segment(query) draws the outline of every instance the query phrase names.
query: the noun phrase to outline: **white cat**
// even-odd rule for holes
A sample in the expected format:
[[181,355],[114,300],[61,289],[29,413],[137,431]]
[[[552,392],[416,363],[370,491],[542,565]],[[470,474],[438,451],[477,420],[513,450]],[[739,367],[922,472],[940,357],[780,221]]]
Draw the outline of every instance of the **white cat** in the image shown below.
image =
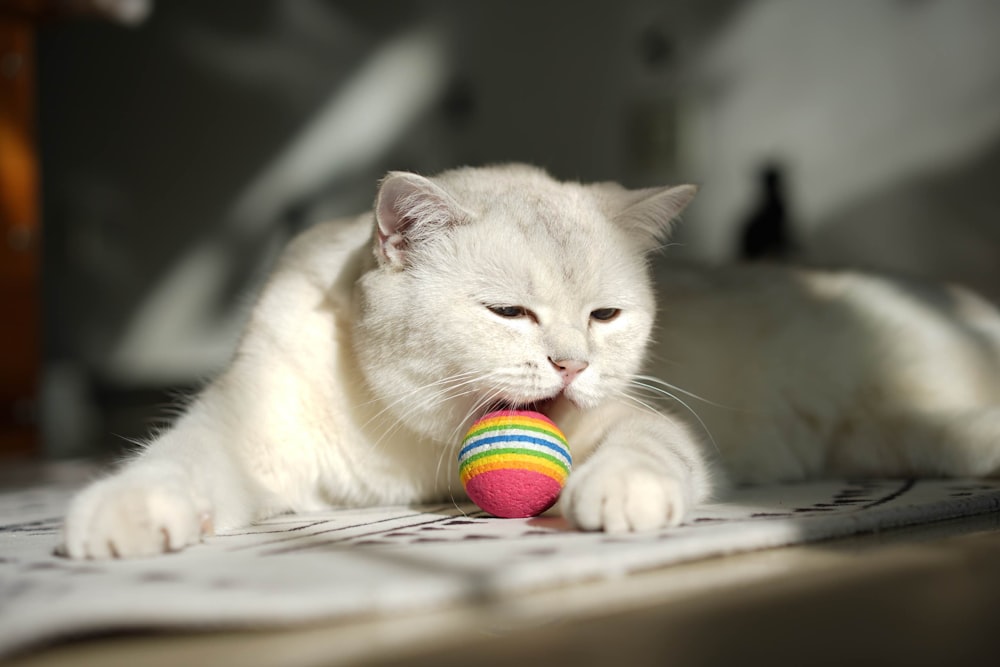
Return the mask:
[[656,309],[647,261],[696,190],[691,185],[631,192],[613,184],[558,183],[536,168],[513,166],[453,170],[432,178],[392,172],[381,183],[373,215],[311,228],[291,244],[255,306],[230,367],[193,402],[179,420],[116,473],[86,488],[73,502],[66,518],[63,550],[72,557],[127,557],[181,549],[215,528],[230,529],[273,514],[330,506],[428,502],[463,498],[455,459],[459,440],[472,421],[497,405],[531,406],[547,413],[566,431],[577,465],[560,500],[563,513],[582,530],[636,531],[676,524],[713,490],[716,453],[737,480],[798,479],[825,473],[989,475],[1000,469],[1000,314],[960,290],[919,292],[893,283],[846,274],[793,272],[767,268],[705,270],[667,265],[663,270],[662,313],[651,368],[691,410],[653,410],[644,394],[661,381],[642,374]]

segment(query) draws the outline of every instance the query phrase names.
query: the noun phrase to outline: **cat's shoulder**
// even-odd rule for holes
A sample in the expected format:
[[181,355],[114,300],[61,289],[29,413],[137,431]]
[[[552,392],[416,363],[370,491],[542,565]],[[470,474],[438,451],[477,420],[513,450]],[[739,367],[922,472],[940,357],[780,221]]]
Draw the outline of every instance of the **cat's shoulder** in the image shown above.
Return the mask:
[[352,286],[372,256],[368,248],[371,242],[371,214],[351,219],[333,220],[316,224],[299,233],[286,246],[262,289],[251,317],[248,327],[281,328],[283,322],[300,321],[308,314],[315,314],[319,305],[321,310],[336,319],[337,313],[349,310]]
[[319,278],[331,275],[347,262],[350,257],[362,246],[370,241],[373,223],[371,214],[367,213],[354,218],[329,220],[312,225],[301,232],[289,242],[276,268],[277,272],[288,271],[303,272]]

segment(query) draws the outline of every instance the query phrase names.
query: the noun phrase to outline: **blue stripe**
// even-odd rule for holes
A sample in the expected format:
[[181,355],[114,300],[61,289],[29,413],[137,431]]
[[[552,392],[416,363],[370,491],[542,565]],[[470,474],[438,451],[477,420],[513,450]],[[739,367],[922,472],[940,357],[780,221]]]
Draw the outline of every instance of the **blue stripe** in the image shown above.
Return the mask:
[[508,434],[478,439],[473,443],[462,448],[458,455],[459,461],[463,458],[465,454],[471,450],[476,449],[482,446],[502,442],[526,442],[536,444],[548,448],[566,458],[569,458],[569,454],[568,449],[554,444],[546,440],[526,435],[512,434]]

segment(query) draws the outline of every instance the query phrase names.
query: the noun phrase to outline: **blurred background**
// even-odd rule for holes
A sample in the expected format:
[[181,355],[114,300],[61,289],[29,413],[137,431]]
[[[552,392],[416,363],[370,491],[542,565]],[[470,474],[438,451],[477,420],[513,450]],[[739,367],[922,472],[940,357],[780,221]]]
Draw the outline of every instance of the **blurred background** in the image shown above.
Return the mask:
[[1000,4],[992,0],[478,0],[350,0],[0,0],[0,223],[0,371],[0,448],[4,454],[64,457],[112,455],[168,414],[176,393],[190,391],[225,364],[256,286],[288,236],[318,220],[367,210],[379,177],[390,168],[432,173],[449,167],[516,160],[538,164],[562,179],[617,180],[631,187],[695,181],[703,190],[685,216],[669,255],[715,262],[763,260],[836,267],[847,266],[961,282],[1000,302]]

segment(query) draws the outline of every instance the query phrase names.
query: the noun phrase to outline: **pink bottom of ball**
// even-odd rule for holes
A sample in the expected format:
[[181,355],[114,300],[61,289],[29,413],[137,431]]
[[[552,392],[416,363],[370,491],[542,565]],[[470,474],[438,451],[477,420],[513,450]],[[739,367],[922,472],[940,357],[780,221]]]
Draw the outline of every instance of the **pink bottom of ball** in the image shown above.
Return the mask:
[[470,499],[483,510],[497,517],[504,518],[524,518],[538,515],[554,505],[560,494],[562,487],[559,482],[543,474],[528,470],[512,469],[503,469],[484,472],[469,480],[466,486],[466,491]]

